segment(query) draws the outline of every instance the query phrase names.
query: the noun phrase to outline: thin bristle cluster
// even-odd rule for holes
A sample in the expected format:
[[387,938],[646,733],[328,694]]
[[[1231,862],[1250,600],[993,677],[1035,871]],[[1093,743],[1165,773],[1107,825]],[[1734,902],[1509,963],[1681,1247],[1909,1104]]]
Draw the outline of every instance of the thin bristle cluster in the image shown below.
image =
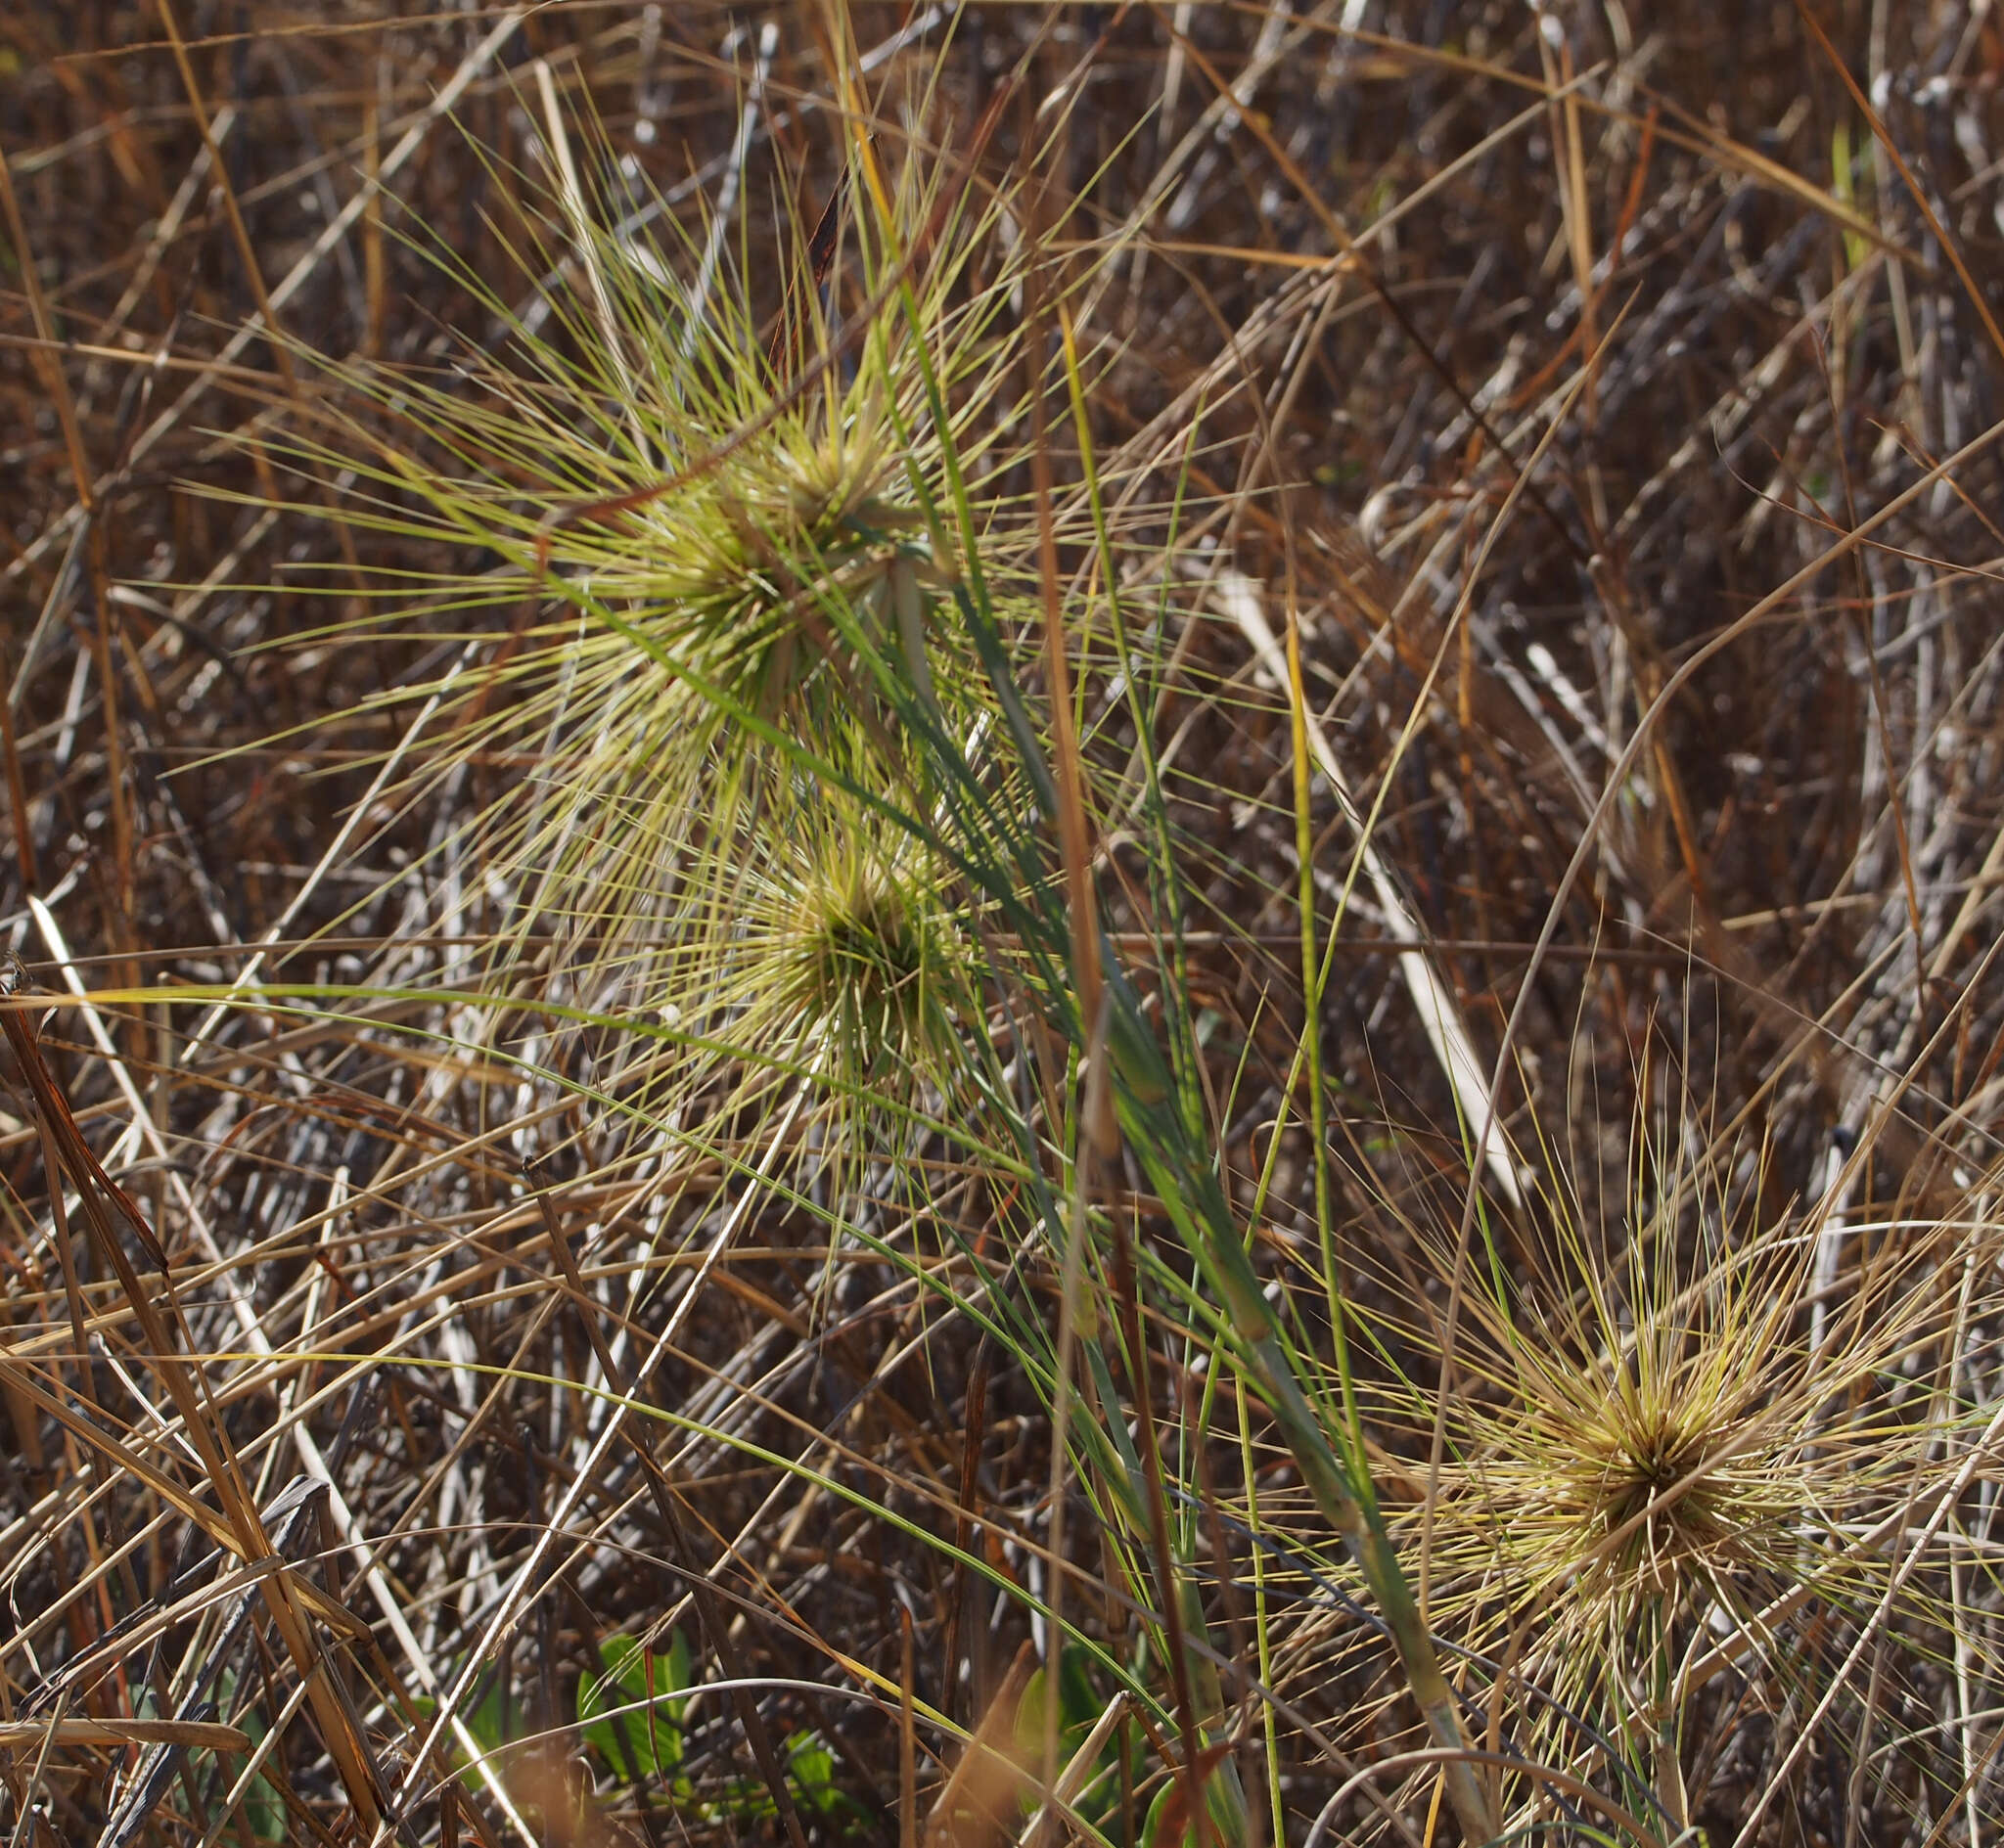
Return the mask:
[[787,963],[794,978],[780,989],[824,1035],[852,1044],[870,1058],[913,1042],[923,1031],[931,984],[938,979],[939,948],[925,929],[922,917],[881,863],[866,859],[836,870],[833,876],[800,890],[792,924]]
[[[524,206],[523,271],[543,278],[528,314],[486,296],[502,338],[460,359],[451,380],[359,370],[346,378],[378,410],[300,454],[326,473],[343,470],[342,518],[422,549],[489,562],[388,574],[372,589],[405,631],[466,638],[450,668],[380,700],[386,710],[423,709],[400,748],[405,804],[473,771],[492,793],[448,843],[482,866],[491,960],[520,965],[530,936],[558,939],[535,965],[598,1005],[671,1006],[686,975],[687,920],[708,915],[778,812],[821,796],[799,766],[840,762],[868,782],[895,789],[908,768],[896,711],[908,696],[951,735],[967,735],[980,700],[958,625],[935,620],[964,531],[980,534],[985,570],[1000,584],[1012,571],[1004,504],[945,466],[1010,386],[1017,348],[998,319],[1010,275],[974,279],[966,265],[993,240],[912,168],[888,188],[873,172],[850,174],[848,234],[832,252],[782,223],[774,257],[786,280],[776,324],[761,322],[750,288],[721,277],[691,287],[722,246],[680,253],[602,226],[613,214],[561,190],[542,216]],[[846,1038],[909,1039],[916,979],[894,982],[844,1028]]]
[[[1672,1617],[1747,1572],[1764,1569],[1793,1545],[1791,1530],[1820,1499],[1799,1426],[1775,1411],[1803,1363],[1801,1354],[1714,1346],[1715,1331],[1645,1320],[1633,1332],[1629,1352],[1567,1362],[1548,1353],[1521,1352],[1516,1404],[1492,1417],[1467,1420],[1468,1461],[1454,1471],[1448,1501],[1453,1522],[1466,1521],[1472,1552],[1488,1549],[1512,1599],[1530,1610],[1563,1590],[1582,1611],[1598,1610],[1612,1635],[1625,1634],[1645,1605]],[[1663,1348],[1691,1347],[1686,1366]]]
[[902,830],[837,792],[804,793],[790,807],[775,804],[725,895],[717,896],[707,929],[691,933],[680,956],[663,964],[663,990],[678,1021],[703,1028],[714,1043],[757,1048],[759,1063],[742,1082],[762,1087],[775,1071],[807,1076],[854,1122],[884,1104],[911,1108],[926,1092],[951,1092],[965,1024],[979,1015],[982,965],[968,900],[935,858]]
[[[1680,1749],[1661,1727],[1690,1694],[1677,1681],[1710,1650],[1815,1684],[1815,1653],[1799,1620],[1899,1606],[1926,1621],[1926,1597],[1899,1582],[1898,1555],[1875,1537],[1945,1431],[1901,1406],[1912,1372],[1952,1330],[1954,1295],[1918,1252],[1861,1279],[1842,1327],[1815,1316],[1819,1215],[1803,1212],[1753,1227],[1724,1198],[1733,1161],[1686,1124],[1683,1141],[1705,1151],[1691,1164],[1641,1156],[1628,1215],[1597,1226],[1574,1199],[1546,1203],[1553,1225],[1536,1265],[1512,1285],[1473,1286],[1457,1361],[1462,1386],[1438,1408],[1446,1450],[1427,1517],[1435,1614],[1553,1696],[1529,1721],[1530,1735],[1555,1751],[1580,1728],[1651,1741],[1642,1755]],[[1428,1398],[1411,1415],[1431,1420],[1437,1403]]]

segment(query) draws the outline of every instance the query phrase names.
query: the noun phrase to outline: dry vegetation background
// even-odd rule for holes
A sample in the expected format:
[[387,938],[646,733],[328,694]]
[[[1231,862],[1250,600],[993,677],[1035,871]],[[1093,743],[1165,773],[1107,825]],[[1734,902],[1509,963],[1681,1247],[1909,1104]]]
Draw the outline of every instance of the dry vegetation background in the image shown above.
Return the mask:
[[[1049,1542],[1050,1398],[1027,1327],[1058,1328],[1063,1259],[950,1136],[903,1149],[926,1198],[831,1167],[806,1089],[691,1092],[668,1129],[620,1113],[617,1030],[435,998],[495,981],[508,895],[451,832],[534,769],[498,748],[416,784],[394,753],[468,630],[433,611],[341,635],[394,573],[500,570],[478,547],[342,522],[342,483],[284,445],[380,411],[309,355],[408,366],[451,393],[535,292],[503,241],[516,173],[549,173],[551,97],[702,243],[728,188],[753,315],[769,326],[785,289],[763,254],[837,196],[843,59],[887,149],[1005,192],[1035,171],[1083,349],[1088,419],[1161,670],[1152,718],[1188,916],[1182,972],[1218,1172],[1305,1352],[1331,1354],[1324,1263],[1345,1301],[1363,1450],[1508,1827],[1554,1840],[1976,1844],[2004,1826],[1996,1548],[2004,779],[1999,408],[2004,36],[1988,8],[1934,0],[1392,0],[1050,8],[26,4],[0,16],[0,489],[6,791],[0,924],[38,1005],[8,1014],[0,1465],[0,1822],[12,1843],[1019,1838],[1046,1826],[1173,1843],[1192,1708],[1089,1484],[1070,1487],[1069,1618],[1099,1645],[1078,1709],[1134,1712],[1097,1802],[1047,1825],[1001,1777],[946,1785],[972,1727],[1012,1742]],[[1247,1840],[1444,1842],[1462,1828],[1369,1600],[1246,1391],[1169,1285],[1171,1240],[1131,1171],[1123,1215],[1158,1266],[1106,1378],[1168,1472],[1132,1559],[1176,1550],[1217,1663],[1201,1769],[1237,1776]],[[655,1720],[674,1748],[624,1761],[579,1729],[579,1685],[679,1629],[694,1676],[740,1686]],[[1516,1153],[1476,1161],[1399,951],[1422,940],[1462,1014]],[[1142,823],[1104,800],[1092,815],[1102,903],[1146,993],[1159,889]],[[1085,760],[1114,788],[1134,737],[1098,642],[1078,642]],[[1300,747],[1330,979],[1304,1017],[1295,772]],[[1063,569],[1091,576],[1070,412],[1053,396]],[[613,1380],[681,1419],[643,1456],[577,1382]],[[1319,1216],[1299,1053],[1312,1044],[1329,1086],[1329,1195]],[[1298,744],[1279,644],[1293,617],[1317,744]],[[1016,1347],[960,1311],[986,1288],[1023,1306]],[[1357,880],[1339,774],[1386,874]],[[520,583],[476,621],[505,648]],[[1048,692],[1031,613],[1021,682]],[[119,1191],[165,1248],[170,1296]]]

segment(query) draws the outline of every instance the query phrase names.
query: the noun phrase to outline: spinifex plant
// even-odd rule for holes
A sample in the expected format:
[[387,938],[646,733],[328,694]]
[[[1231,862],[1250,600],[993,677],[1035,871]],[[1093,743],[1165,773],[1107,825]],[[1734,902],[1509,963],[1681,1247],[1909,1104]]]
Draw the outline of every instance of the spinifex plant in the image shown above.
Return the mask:
[[[763,861],[762,895],[789,854],[867,863],[877,850],[850,830],[854,805],[829,808],[801,830],[795,810],[820,793],[786,758],[789,744],[875,784],[893,779],[903,748],[878,684],[887,672],[910,680],[949,728],[967,735],[981,705],[954,626],[936,621],[937,587],[957,573],[936,510],[948,496],[942,455],[1010,421],[1003,396],[1021,387],[994,203],[952,162],[914,157],[888,177],[872,144],[852,138],[843,173],[813,233],[782,214],[768,252],[782,285],[761,292],[744,226],[719,223],[682,251],[614,226],[634,202],[610,167],[578,169],[553,102],[543,180],[497,174],[525,195],[517,222],[496,226],[534,288],[524,310],[464,273],[496,332],[486,346],[456,349],[444,377],[348,367],[342,382],[375,409],[298,452],[308,468],[342,480],[340,517],[428,561],[371,585],[381,610],[323,639],[465,637],[445,670],[382,698],[385,711],[422,714],[402,737],[403,796],[472,777],[476,810],[440,847],[479,867],[491,967],[534,967],[594,1006],[674,1007],[693,918],[711,937],[743,862]],[[992,578],[1010,575],[1009,506],[979,481],[964,483]],[[859,998],[849,1027],[912,1025],[914,985],[895,983],[881,1004]],[[820,982],[854,971],[867,989],[880,961],[868,953],[823,962]],[[929,375],[950,408],[942,427],[925,401]],[[891,885],[913,876],[880,863]]]
[[[1438,1415],[1447,1451],[1426,1514],[1433,1615],[1524,1689],[1504,1722],[1517,1752],[1596,1777],[1670,1835],[1694,1822],[1686,1790],[1711,1781],[1710,1718],[1751,1683],[1771,1676],[1806,1713],[1845,1699],[1845,1660],[1862,1635],[1926,1645],[1942,1618],[1930,1532],[1906,1525],[1918,1484],[1951,1477],[1968,1415],[1940,1372],[1966,1306],[1966,1265],[1943,1266],[1927,1227],[1859,1230],[1841,1273],[1831,1258],[1848,1244],[1820,1208],[1761,1219],[1735,1193],[1735,1176],[1761,1170],[1707,1137],[1700,1111],[1686,1105],[1632,1133],[1626,1196],[1589,1205],[1567,1181],[1561,1155],[1540,1209],[1544,1226],[1506,1253],[1495,1240],[1463,1272],[1466,1310],[1449,1390],[1433,1383],[1385,1411],[1388,1427],[1413,1419],[1416,1450]],[[1390,1350],[1438,1368],[1437,1328],[1386,1324]],[[1520,1787],[1527,1821],[1550,1793]],[[1819,1285],[1844,1306],[1819,1316]]]
[[[693,1038],[687,1051],[661,1060],[666,1074],[699,1084],[713,1070],[737,1108],[803,1080],[828,1096],[833,1122],[844,1127],[828,1141],[837,1155],[908,1140],[914,1127],[900,1113],[973,1107],[976,1094],[964,1080],[970,1027],[981,1021],[987,970],[977,930],[979,913],[950,865],[913,835],[844,790],[801,778],[791,800],[774,799],[747,837],[733,878],[710,884],[658,963],[663,1017]],[[755,1050],[758,1062],[745,1064],[737,1049]]]

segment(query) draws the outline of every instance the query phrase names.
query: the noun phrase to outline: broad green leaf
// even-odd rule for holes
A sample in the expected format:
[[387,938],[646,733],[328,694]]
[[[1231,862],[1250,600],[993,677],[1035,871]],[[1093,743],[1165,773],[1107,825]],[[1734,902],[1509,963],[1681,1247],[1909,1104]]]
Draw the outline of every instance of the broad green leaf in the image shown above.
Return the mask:
[[802,1808],[824,1816],[835,1815],[850,1802],[835,1784],[836,1761],[833,1752],[817,1734],[797,1735],[789,1743],[789,1765],[790,1775]]
[[[1106,1706],[1094,1686],[1089,1671],[1090,1653],[1079,1645],[1066,1645],[1060,1655],[1059,1717],[1061,1766],[1079,1748]],[[1015,1732],[1018,1748],[1028,1764],[1040,1764],[1044,1746],[1047,1671],[1041,1666],[1029,1677],[1016,1714]]]
[[631,1779],[671,1778],[682,1762],[687,1692],[695,1684],[694,1656],[683,1634],[676,1630],[665,1654],[651,1654],[636,1638],[615,1635],[601,1646],[606,1674],[585,1676],[578,1687],[577,1713],[584,1741],[597,1749],[604,1762]]

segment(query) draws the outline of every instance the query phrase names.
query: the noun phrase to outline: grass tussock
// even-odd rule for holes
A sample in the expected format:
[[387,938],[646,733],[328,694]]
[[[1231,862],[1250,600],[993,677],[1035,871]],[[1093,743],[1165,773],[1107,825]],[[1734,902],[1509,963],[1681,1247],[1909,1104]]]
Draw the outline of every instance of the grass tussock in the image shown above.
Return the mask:
[[18,1843],[1096,1843],[1969,1844],[1998,1824],[1998,1066],[1999,655],[1992,628],[1993,88],[2004,55],[1981,10],[1523,13],[1391,3],[1376,8],[596,8],[472,16],[136,12],[0,23],[0,74],[18,94],[0,206],[0,461],[10,473],[0,1367],[0,1824]]

